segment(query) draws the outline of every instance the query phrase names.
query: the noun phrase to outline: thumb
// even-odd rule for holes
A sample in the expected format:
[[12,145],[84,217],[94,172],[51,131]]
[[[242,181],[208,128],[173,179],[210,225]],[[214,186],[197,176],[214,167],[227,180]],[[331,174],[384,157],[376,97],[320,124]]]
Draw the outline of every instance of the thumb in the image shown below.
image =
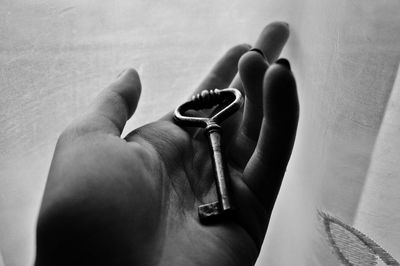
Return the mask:
[[87,114],[81,120],[74,124],[74,127],[77,127],[85,132],[101,132],[110,134],[120,136],[127,120],[132,116],[136,109],[141,93],[141,84],[139,76],[136,70],[132,69],[127,69],[121,73],[115,81],[100,93]]

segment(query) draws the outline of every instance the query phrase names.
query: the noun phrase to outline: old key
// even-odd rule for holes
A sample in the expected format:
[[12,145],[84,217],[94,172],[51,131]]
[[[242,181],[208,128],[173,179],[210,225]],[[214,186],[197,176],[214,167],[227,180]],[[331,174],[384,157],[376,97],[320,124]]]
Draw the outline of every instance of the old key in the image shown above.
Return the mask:
[[[243,102],[242,96],[239,90],[232,88],[228,88],[223,90],[215,89],[209,91],[205,90],[198,94],[193,96],[191,100],[181,105],[175,110],[174,117],[177,123],[183,126],[194,127],[200,127],[205,128],[205,132],[208,137],[210,148],[218,201],[198,206],[198,213],[201,222],[206,223],[215,221],[222,217],[228,216],[234,208],[233,200],[230,189],[230,182],[229,173],[224,161],[221,143],[221,128],[219,124],[239,109]],[[216,113],[211,118],[186,116],[184,115],[186,111],[191,110],[209,109],[220,104],[215,111]],[[222,104],[227,106],[221,108]]]

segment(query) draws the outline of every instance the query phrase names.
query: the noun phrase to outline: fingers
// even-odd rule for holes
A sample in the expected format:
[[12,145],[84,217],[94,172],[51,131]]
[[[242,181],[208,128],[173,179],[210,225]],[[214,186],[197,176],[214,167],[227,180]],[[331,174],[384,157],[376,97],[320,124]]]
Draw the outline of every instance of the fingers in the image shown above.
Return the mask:
[[246,96],[243,115],[241,119],[241,123],[233,144],[230,150],[231,158],[237,166],[243,169],[251,155],[257,142],[258,136],[260,131],[263,114],[262,88],[263,78],[268,66],[263,54],[257,51],[249,51],[239,60],[239,72]]
[[72,126],[75,131],[82,132],[100,132],[120,136],[126,122],[132,115],[136,109],[141,91],[141,85],[138,73],[133,69],[128,69],[119,75],[116,81],[115,81],[99,95],[95,102],[91,107],[88,113],[80,120],[74,124]]
[[[253,48],[258,49],[263,53],[268,63],[274,62],[279,56],[281,52],[289,37],[289,25],[284,22],[274,22],[267,25],[262,31],[254,45]],[[232,83],[231,86],[240,90],[243,91],[241,81],[238,75]]]
[[289,35],[289,25],[285,22],[273,22],[265,27],[261,33],[253,48],[257,48],[261,50],[265,56],[266,60],[270,63],[274,62],[279,56],[282,50],[288,39]]
[[261,131],[257,145],[244,171],[244,181],[248,186],[264,205],[268,211],[272,211],[274,203],[280,188],[281,182],[285,172],[287,164],[291,154],[295,138],[298,120],[299,110],[299,106],[295,81],[290,69],[289,63],[284,59],[280,59],[268,69],[265,75],[263,83],[263,111],[264,117],[262,121]]
[[210,72],[195,91],[194,94],[196,94],[204,90],[208,90],[217,88],[222,89],[227,88],[232,81],[236,74],[238,69],[238,62],[241,56],[245,53],[250,49],[250,45],[246,44],[242,44],[233,47],[225,53],[223,57],[219,60]]
[[[266,60],[268,64],[274,62],[279,56],[282,50],[288,39],[289,35],[289,25],[284,22],[274,22],[267,25],[263,30],[259,36],[252,49],[258,49],[263,53]],[[225,122],[224,127],[224,131],[229,132],[231,137],[231,139],[226,140],[229,141],[234,138],[236,139],[240,124],[242,123],[242,112],[236,112],[230,119]],[[242,81],[240,76],[236,76],[230,87],[236,88],[245,93],[246,95],[247,91],[244,92]],[[252,89],[255,93],[259,93],[261,95],[260,91],[262,90],[261,86],[257,87],[258,88],[253,87]],[[246,152],[251,154],[252,150],[246,150]],[[262,84],[262,76],[258,82]],[[235,148],[238,146],[234,144]],[[248,160],[249,157],[245,158]],[[239,140],[240,144],[242,142]],[[257,90],[260,92],[256,92]]]

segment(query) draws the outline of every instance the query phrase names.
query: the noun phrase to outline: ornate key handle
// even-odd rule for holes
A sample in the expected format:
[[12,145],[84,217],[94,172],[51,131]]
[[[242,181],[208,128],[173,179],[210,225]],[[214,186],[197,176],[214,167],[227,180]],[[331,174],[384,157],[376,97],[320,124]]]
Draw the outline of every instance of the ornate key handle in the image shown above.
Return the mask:
[[[194,127],[200,127],[205,128],[212,124],[219,124],[227,118],[238,110],[241,106],[243,102],[243,98],[241,92],[234,88],[227,88],[222,90],[216,89],[209,91],[205,90],[198,94],[193,96],[191,100],[183,104],[176,109],[174,113],[174,117],[177,123],[183,126]],[[210,118],[197,117],[185,116],[184,113],[189,110],[193,110],[208,109],[220,104],[224,101],[230,99],[233,101],[227,106],[221,110]]]
[[[229,173],[223,159],[223,153],[221,145],[221,127],[218,125],[226,119],[240,108],[243,102],[243,98],[239,90],[231,88],[220,90],[216,89],[209,91],[205,90],[198,94],[193,96],[191,100],[183,104],[176,109],[174,115],[175,121],[182,126],[195,127],[200,127],[205,128],[205,132],[208,137],[212,157],[212,161],[218,201],[208,204],[200,205],[198,209],[199,217],[201,222],[206,223],[214,222],[223,217],[229,216],[234,209],[234,206],[231,194]],[[209,109],[220,104],[227,104],[227,100],[230,103],[220,111],[218,108],[216,114],[209,118],[203,117],[184,116],[186,111],[191,110]]]

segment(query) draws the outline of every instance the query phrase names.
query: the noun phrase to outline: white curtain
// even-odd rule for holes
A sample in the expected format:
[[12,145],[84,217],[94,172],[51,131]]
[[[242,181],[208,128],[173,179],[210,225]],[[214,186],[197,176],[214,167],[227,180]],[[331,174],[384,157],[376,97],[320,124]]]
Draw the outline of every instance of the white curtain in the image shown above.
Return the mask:
[[[285,13],[293,28],[293,34],[286,53],[293,60],[301,99],[301,118],[299,132],[294,152],[275,211],[271,227],[268,233],[259,265],[362,265],[386,265],[388,255],[400,262],[400,171],[399,135],[400,131],[400,74],[397,74],[400,57],[400,2],[396,1],[280,1],[273,4],[279,12]],[[362,242],[368,238],[388,253],[373,252],[370,244]],[[326,228],[324,222],[331,224]],[[361,231],[366,237],[360,236]]]

